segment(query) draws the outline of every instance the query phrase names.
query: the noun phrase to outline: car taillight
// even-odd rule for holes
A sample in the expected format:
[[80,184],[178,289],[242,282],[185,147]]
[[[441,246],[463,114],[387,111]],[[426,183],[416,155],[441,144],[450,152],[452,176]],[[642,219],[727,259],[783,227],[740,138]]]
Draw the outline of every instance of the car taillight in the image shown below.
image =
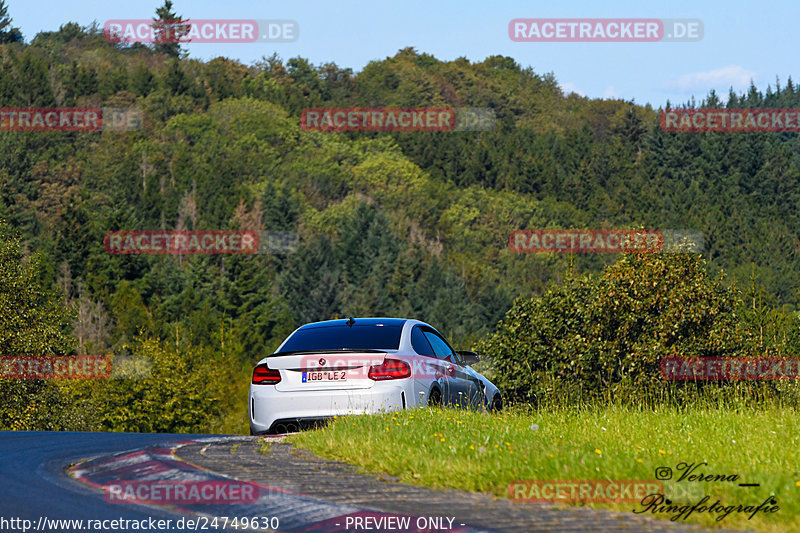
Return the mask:
[[381,365],[375,365],[371,366],[368,375],[369,378],[376,381],[406,378],[411,376],[411,367],[405,362],[400,360],[390,359],[385,359]]
[[255,367],[253,372],[252,383],[257,384],[275,385],[281,381],[281,376],[279,370],[270,369],[266,362]]

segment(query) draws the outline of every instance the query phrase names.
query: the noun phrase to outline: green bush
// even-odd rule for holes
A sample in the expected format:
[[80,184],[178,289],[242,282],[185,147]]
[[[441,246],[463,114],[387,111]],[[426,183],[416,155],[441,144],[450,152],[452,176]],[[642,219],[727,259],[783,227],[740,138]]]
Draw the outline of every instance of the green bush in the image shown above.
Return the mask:
[[[706,389],[718,390],[721,384],[714,382],[678,382],[662,380],[658,363],[664,356],[716,357],[765,355],[739,313],[743,302],[737,290],[723,284],[723,273],[714,280],[710,277],[700,256],[692,254],[624,254],[601,274],[577,277],[570,273],[562,284],[550,286],[540,298],[517,299],[495,333],[478,343],[477,350],[489,356],[496,365],[498,385],[504,390],[508,400],[536,404],[552,402],[584,402],[596,399],[638,402],[665,396],[680,401],[695,392]],[[777,384],[740,382],[726,385],[737,391],[747,390],[757,394],[777,390]]]
[[234,379],[230,367],[222,357],[214,357],[195,347],[176,347],[172,344],[148,338],[138,338],[127,347],[132,354],[128,357],[112,357],[112,377],[108,379],[62,384],[71,396],[77,409],[93,412],[94,429],[103,431],[184,433],[189,432],[207,432],[228,404],[226,391]]
[[[29,355],[60,355],[71,352],[74,342],[69,333],[69,322],[73,312],[63,305],[59,294],[43,281],[43,269],[40,254],[24,257],[19,235],[12,231],[5,221],[0,220],[0,356]],[[16,380],[0,379],[0,430],[42,430],[75,429],[82,427],[83,422],[73,415],[67,400],[56,385],[38,380]]]

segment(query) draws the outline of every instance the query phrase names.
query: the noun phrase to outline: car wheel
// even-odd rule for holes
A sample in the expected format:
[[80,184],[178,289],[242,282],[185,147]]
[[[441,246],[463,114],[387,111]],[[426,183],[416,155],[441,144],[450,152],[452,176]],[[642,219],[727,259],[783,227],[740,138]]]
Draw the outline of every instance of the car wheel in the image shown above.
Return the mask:
[[491,409],[493,411],[500,412],[503,408],[503,404],[501,396],[497,394],[492,398]]
[[428,400],[428,406],[442,406],[442,397],[441,392],[437,387],[431,390]]

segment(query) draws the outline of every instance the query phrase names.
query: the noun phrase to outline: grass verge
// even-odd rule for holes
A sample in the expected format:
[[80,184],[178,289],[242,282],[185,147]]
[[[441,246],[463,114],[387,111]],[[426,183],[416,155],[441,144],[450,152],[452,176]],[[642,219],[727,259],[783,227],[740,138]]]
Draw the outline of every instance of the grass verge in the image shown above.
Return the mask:
[[[733,511],[720,521],[721,513],[695,513],[675,521],[731,529],[751,529],[767,532],[800,531],[800,423],[797,410],[789,407],[771,409],[710,407],[645,409],[613,406],[598,408],[585,407],[535,411],[514,408],[501,415],[450,409],[420,409],[383,414],[338,418],[326,427],[292,436],[288,440],[325,458],[345,461],[365,471],[390,474],[409,484],[484,492],[508,498],[508,485],[517,480],[577,480],[582,479],[653,480],[658,467],[671,467],[677,480],[679,463],[706,463],[692,473],[738,475],[737,481],[683,481],[672,484],[692,491],[684,501],[693,504],[704,494],[709,496],[708,506],[718,499],[724,505],[758,505],[774,494],[779,510],[771,514],[758,513],[750,520],[749,514]],[[628,511],[646,509],[641,503],[611,504],[591,504],[591,507]],[[678,513],[645,513],[651,517],[669,519]],[[740,487],[738,483],[759,483],[759,487]]]

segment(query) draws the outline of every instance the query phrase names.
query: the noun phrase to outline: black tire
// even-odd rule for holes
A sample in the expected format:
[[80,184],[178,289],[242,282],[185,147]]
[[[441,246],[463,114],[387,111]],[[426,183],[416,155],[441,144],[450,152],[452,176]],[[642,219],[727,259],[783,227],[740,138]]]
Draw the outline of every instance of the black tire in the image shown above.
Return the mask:
[[442,396],[441,391],[437,388],[433,388],[429,394],[428,403],[429,406],[435,406],[437,407],[442,406]]
[[503,403],[502,398],[499,394],[495,394],[492,400],[491,405],[491,411],[494,412],[501,412],[503,409]]

